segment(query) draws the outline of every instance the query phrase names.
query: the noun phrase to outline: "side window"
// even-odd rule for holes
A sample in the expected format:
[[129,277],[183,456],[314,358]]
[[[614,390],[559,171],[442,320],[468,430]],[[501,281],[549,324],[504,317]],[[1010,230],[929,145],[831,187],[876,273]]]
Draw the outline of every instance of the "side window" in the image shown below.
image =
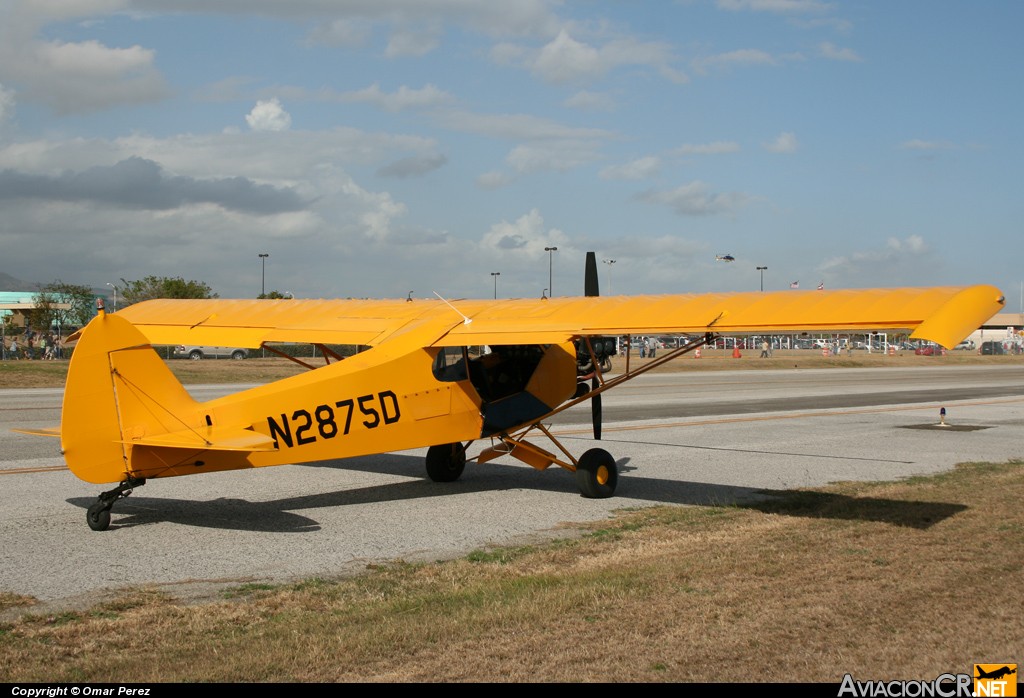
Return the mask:
[[438,381],[453,382],[468,379],[468,353],[466,347],[442,347],[436,356],[433,365],[433,374]]

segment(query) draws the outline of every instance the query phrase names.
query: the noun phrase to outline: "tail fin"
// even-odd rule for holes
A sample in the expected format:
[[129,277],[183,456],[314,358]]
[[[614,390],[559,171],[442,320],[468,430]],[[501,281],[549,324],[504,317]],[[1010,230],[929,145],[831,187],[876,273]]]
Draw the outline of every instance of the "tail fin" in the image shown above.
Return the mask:
[[204,426],[201,405],[190,397],[146,339],[130,322],[116,315],[109,315],[101,311],[82,333],[70,361],[63,405],[61,431],[62,447],[67,465],[79,479],[98,484],[123,481],[127,477],[145,477],[147,468],[161,466],[151,449],[141,449],[150,453],[132,454],[133,444],[140,439]]

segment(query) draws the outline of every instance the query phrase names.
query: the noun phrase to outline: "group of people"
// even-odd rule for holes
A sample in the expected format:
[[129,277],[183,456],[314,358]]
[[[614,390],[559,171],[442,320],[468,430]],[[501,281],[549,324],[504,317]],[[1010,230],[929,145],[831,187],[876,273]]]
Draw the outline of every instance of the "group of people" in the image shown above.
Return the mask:
[[59,336],[55,334],[49,334],[41,332],[28,331],[19,343],[17,336],[11,336],[3,346],[1,351],[3,360],[17,360],[23,358],[29,360],[39,359],[46,360],[63,359],[63,347]]
[[[637,337],[633,338],[634,346],[638,347],[640,358],[655,358],[657,350],[662,345],[656,337]],[[620,344],[620,353],[624,355],[628,354],[630,349],[630,341],[627,339],[623,339]]]

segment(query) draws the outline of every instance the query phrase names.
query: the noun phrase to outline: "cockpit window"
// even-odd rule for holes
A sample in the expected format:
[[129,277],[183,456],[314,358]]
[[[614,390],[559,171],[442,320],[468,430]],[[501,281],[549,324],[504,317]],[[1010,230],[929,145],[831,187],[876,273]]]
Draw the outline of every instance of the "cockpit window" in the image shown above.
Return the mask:
[[466,347],[443,347],[436,356],[433,365],[433,374],[438,381],[453,382],[464,380],[468,378],[468,352]]

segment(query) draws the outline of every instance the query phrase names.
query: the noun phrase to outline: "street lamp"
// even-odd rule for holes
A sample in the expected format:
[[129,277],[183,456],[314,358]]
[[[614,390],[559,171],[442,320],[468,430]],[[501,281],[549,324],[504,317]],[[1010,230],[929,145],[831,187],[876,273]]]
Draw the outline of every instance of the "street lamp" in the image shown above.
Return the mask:
[[498,298],[497,297],[497,277],[500,276],[500,272],[491,272],[491,276],[493,277],[494,281],[494,299]]
[[757,266],[756,269],[761,272],[760,273],[760,289],[763,293],[763,272],[768,268],[765,266]]
[[262,266],[261,294],[261,297],[265,297],[266,294],[265,289],[265,268],[266,258],[269,257],[269,253],[259,253],[259,257],[261,258]]
[[602,262],[609,265],[609,274],[608,289],[608,293],[610,296],[612,292],[611,289],[611,273],[612,265],[617,261],[613,259],[604,259]]
[[105,284],[113,289],[113,312],[117,312],[117,290],[116,286],[109,282]]
[[559,248],[552,246],[550,247],[545,247],[544,250],[549,253],[549,288],[548,286],[549,295],[553,297],[552,270],[552,261],[553,255],[551,254]]

